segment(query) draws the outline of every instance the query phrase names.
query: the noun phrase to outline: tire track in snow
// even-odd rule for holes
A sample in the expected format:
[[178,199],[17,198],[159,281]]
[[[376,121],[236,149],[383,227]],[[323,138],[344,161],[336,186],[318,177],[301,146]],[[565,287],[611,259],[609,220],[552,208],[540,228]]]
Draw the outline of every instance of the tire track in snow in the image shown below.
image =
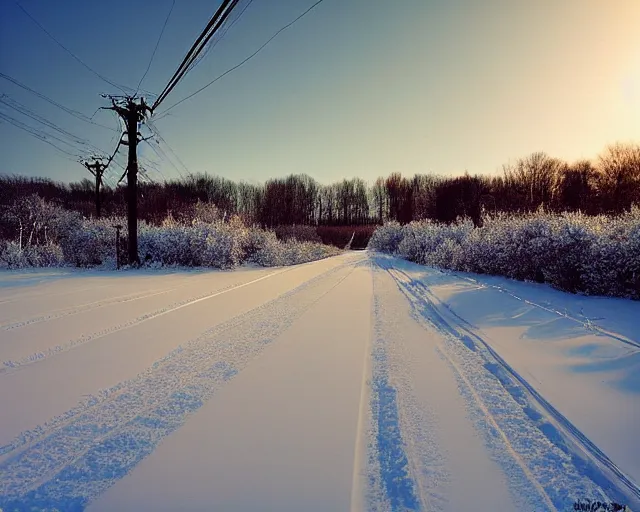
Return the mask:
[[[362,512],[366,509],[364,504],[367,498],[367,489],[363,482],[366,477],[367,466],[366,461],[364,456],[367,450],[365,442],[365,434],[364,429],[365,425],[370,425],[371,419],[369,408],[369,395],[368,384],[371,378],[371,370],[370,366],[371,352],[371,337],[370,337],[364,351],[363,355],[362,374],[359,409],[356,430],[356,439],[355,444],[351,494],[350,505],[350,512]],[[373,264],[369,261],[370,272]]]
[[[482,387],[486,387],[486,379],[472,379],[470,374],[476,373],[479,369],[455,362],[455,358],[444,350],[437,350],[443,360],[452,370],[457,380],[461,394],[466,401],[477,430],[484,435],[486,445],[497,461],[502,466],[514,499],[523,499],[531,504],[536,503],[540,506],[536,510],[552,511],[556,509],[546,490],[531,472],[524,458],[512,444],[509,438],[492,413],[490,407],[481,395],[491,396],[491,393],[482,393]],[[439,332],[447,342],[454,337],[452,329],[426,304],[420,303],[420,299],[403,286],[404,282],[398,279],[395,269],[386,268],[414,309],[417,321],[425,321]],[[467,340],[456,338],[468,350],[474,350]],[[507,414],[512,413],[505,406],[497,408],[507,409]],[[533,493],[527,487],[534,489]],[[527,432],[521,435],[528,436]]]
[[[380,291],[379,272],[383,272],[372,259],[373,303],[374,347],[378,349],[379,362],[382,362],[388,385],[395,390],[398,426],[401,438],[401,445],[406,457],[406,467],[407,475],[413,483],[417,503],[411,503],[415,508],[404,507],[397,510],[428,510],[439,511],[445,509],[447,502],[445,487],[450,484],[451,475],[449,470],[437,436],[437,422],[431,410],[420,405],[413,389],[415,384],[405,366],[408,356],[405,350],[402,335],[396,332],[394,322],[385,315],[385,306],[386,294]],[[378,492],[384,499],[379,509],[386,511],[390,509],[389,498]],[[370,463],[371,470],[379,473],[385,468]],[[374,439],[378,439],[380,423],[372,430]],[[401,457],[395,456],[395,462],[402,461]],[[396,470],[396,477],[401,471]]]
[[[480,335],[475,332],[475,328],[449,308],[447,309],[455,320],[459,329],[465,332],[485,349],[497,364],[488,363],[488,368],[503,384],[507,388],[512,386],[510,379],[518,382],[550,417],[555,421],[556,425],[572,436],[578,444],[572,447],[574,456],[577,449],[585,455],[596,461],[600,467],[609,473],[613,477],[621,482],[635,498],[640,500],[640,486],[627,477],[599,448],[539,393],[492,348]],[[594,474],[590,477],[609,492],[621,493],[611,481]],[[588,461],[577,461],[583,472],[594,473],[594,469],[590,465]],[[565,452],[571,448],[564,444],[568,441],[561,439],[555,439],[556,443],[560,445]],[[429,295],[434,303],[438,302],[442,308],[447,306],[441,302],[426,289],[425,293]],[[559,432],[548,431],[549,435],[559,436]]]
[[192,305],[244,287],[280,274],[290,271],[291,268],[274,272],[248,282],[237,285],[230,285],[214,292],[209,292],[171,304],[167,306],[145,314],[123,323],[112,326],[90,334],[81,336],[62,344],[51,347],[46,350],[34,353],[16,360],[3,361],[3,367],[0,367],[0,377],[30,364],[36,363],[84,344],[141,324],[145,322]]
[[129,472],[137,463],[150,453],[161,440],[175,430],[217,390],[244,368],[303,314],[344,281],[358,264],[353,262],[327,271],[279,297],[206,332],[170,353],[134,379],[123,382],[89,400],[69,413],[33,431],[24,433],[12,445],[0,449],[0,506],[10,510],[55,507],[61,510],[83,510],[87,503]]
[[23,320],[10,320],[0,324],[2,330],[8,331],[47,321],[54,320],[101,308],[102,307],[130,302],[168,293],[178,288],[170,288],[158,291],[139,293],[132,293],[79,305],[52,311]]
[[[584,496],[587,490],[594,496],[603,491],[609,498],[640,507],[640,488],[617,468],[615,464],[565,417],[547,401],[520,375],[497,354],[482,337],[474,332],[472,326],[440,302],[423,283],[415,280],[401,270],[386,268],[416,308],[416,315],[429,322],[449,340],[457,342],[457,347],[452,347],[463,360],[472,358],[471,354],[482,359],[481,366],[491,375],[519,406],[526,422],[539,430],[553,447],[566,457],[575,472],[565,471],[564,478],[570,477],[569,473],[576,473],[589,480],[597,487],[592,489],[575,490],[573,496],[576,500]],[[568,491],[580,482],[572,475],[564,490],[549,480],[545,486],[544,471],[550,471],[541,459],[534,466],[538,478],[556,506],[568,506]],[[491,394],[489,398],[486,413],[498,420],[501,416],[491,413]],[[558,463],[562,460],[556,457],[558,471],[562,472],[566,466]],[[504,428],[505,436],[509,437],[510,432],[515,432],[514,428]],[[533,453],[529,453],[524,458],[531,465]],[[450,321],[444,317],[448,312],[453,317]],[[463,368],[459,372],[462,379],[466,373]],[[472,390],[479,385],[475,383],[468,389]],[[444,354],[455,367],[453,359]],[[445,310],[439,309],[437,303]]]
[[415,511],[423,510],[422,496],[420,496],[419,487],[411,474],[410,463],[405,448],[406,444],[402,432],[397,397],[397,390],[389,381],[388,367],[389,363],[385,338],[381,335],[380,314],[380,305],[376,292],[374,272],[372,270],[373,290],[373,320],[374,324],[372,348],[371,389],[370,409],[371,415],[370,435],[373,442],[368,454],[368,462],[370,474],[370,480],[367,499],[369,507],[367,510],[388,510],[392,512]]
[[[0,464],[6,454],[20,448],[37,442],[45,433],[50,434],[53,430],[62,428],[75,421],[78,416],[91,411],[91,409],[107,400],[114,400],[122,387],[118,385],[105,390],[100,390],[96,396],[88,396],[82,403],[49,421],[45,424],[23,432],[10,443],[0,447]],[[251,310],[232,318],[205,331],[198,339],[204,336],[212,336],[244,321],[246,316],[260,310],[270,304],[301,291],[325,278],[330,276],[350,265],[352,263],[345,263],[332,268],[314,277],[295,288]],[[182,349],[178,347],[169,353],[168,357],[175,352]],[[357,261],[352,264],[357,265],[361,261]]]

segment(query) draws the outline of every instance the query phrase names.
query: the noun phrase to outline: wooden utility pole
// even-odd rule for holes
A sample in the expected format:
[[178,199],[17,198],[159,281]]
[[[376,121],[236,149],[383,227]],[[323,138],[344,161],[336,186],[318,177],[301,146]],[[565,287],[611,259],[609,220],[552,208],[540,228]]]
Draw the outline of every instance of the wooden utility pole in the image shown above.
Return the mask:
[[137,102],[135,97],[111,97],[112,105],[109,109],[114,110],[125,121],[127,140],[121,140],[120,143],[128,146],[128,162],[126,171],[127,177],[127,207],[128,249],[129,264],[139,264],[137,234],[137,185],[138,171],[137,146],[140,141],[137,137],[141,136],[138,130],[138,126],[145,118],[150,109],[142,98]]
[[108,167],[108,163],[104,163],[102,158],[94,158],[93,164],[88,161],[83,161],[82,163],[89,171],[93,175],[95,179],[95,194],[96,214],[96,218],[100,218],[101,212],[101,208],[100,189],[103,184],[102,178],[107,167]]

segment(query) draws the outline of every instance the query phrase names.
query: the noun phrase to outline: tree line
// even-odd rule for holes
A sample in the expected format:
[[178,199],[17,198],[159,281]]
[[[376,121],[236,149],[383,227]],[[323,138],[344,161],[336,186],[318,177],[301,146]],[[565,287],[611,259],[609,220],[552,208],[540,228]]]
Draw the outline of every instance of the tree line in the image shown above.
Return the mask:
[[[407,177],[395,172],[370,184],[359,178],[347,179],[328,185],[320,184],[308,175],[302,174],[267,180],[264,184],[240,182],[206,174],[196,174],[159,183],[141,183],[139,189],[139,218],[159,223],[169,215],[186,219],[205,204],[213,208],[221,218],[239,215],[247,224],[268,227],[284,225],[302,225],[329,226],[374,224],[392,220],[404,223],[424,219],[451,222],[460,217],[469,217],[480,225],[483,214],[500,212],[523,213],[534,211],[542,206],[550,211],[581,211],[587,214],[616,214],[630,209],[633,204],[640,204],[640,145],[619,143],[607,147],[595,160],[585,160],[569,163],[539,152],[506,164],[499,175],[478,175],[444,176],[423,174]],[[0,177],[0,206],[9,206],[19,199],[35,194],[47,200],[90,217],[95,213],[95,184],[87,178],[67,185],[45,178],[30,178],[4,175]],[[126,210],[126,187],[105,187],[100,191],[104,215],[123,215]]]

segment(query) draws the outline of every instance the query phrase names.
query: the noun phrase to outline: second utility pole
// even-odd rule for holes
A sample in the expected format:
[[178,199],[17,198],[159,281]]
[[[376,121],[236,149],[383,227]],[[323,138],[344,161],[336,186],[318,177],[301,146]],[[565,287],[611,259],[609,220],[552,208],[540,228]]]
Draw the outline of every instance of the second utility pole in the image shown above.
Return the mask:
[[111,96],[112,105],[110,109],[116,111],[124,121],[126,128],[127,140],[120,143],[128,146],[127,183],[127,217],[128,239],[128,257],[130,265],[139,264],[137,234],[137,187],[138,163],[137,158],[138,130],[138,124],[143,121],[150,110],[142,97],[137,104],[135,97],[116,98]]
[[94,162],[84,161],[82,163],[89,171],[95,178],[95,194],[96,214],[96,218],[100,218],[101,210],[100,189],[103,183],[102,178],[106,169],[108,165],[102,162],[102,159],[98,158],[94,158]]

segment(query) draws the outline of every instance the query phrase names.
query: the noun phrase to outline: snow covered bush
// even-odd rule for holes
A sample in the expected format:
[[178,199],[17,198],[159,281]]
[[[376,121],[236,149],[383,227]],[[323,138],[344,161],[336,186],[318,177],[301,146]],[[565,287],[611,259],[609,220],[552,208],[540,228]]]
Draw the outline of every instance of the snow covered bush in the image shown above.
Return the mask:
[[[67,232],[61,242],[65,260],[69,264],[78,267],[97,266],[104,265],[115,266],[115,246],[116,232],[115,225],[119,224],[126,226],[126,219],[116,218],[108,219],[84,219]],[[126,237],[126,228],[123,233]]]
[[27,258],[30,260],[30,266],[47,267],[58,267],[64,264],[64,254],[61,247],[54,243],[50,242],[45,244],[30,247]]
[[303,242],[289,241],[281,245],[283,257],[283,265],[292,265],[310,262],[336,255],[342,252],[335,247],[309,242]]
[[404,226],[390,223],[378,229],[369,243],[369,248],[397,255],[414,262],[441,268],[485,274],[500,275],[515,279],[548,283],[557,288],[571,292],[626,297],[640,299],[640,208],[617,217],[592,217],[577,213],[553,214],[540,211],[524,217],[502,214],[486,218],[481,228],[475,228],[469,220],[461,220],[453,224],[440,224],[430,221],[414,222]]
[[51,242],[41,245],[31,245],[21,249],[19,243],[15,242],[7,242],[0,250],[0,268],[7,268],[44,267],[58,267],[64,264],[64,257],[63,252],[60,246]]
[[583,279],[586,290],[593,294],[617,296],[640,298],[640,209],[635,208],[628,214],[616,218],[601,217],[595,218],[592,222],[591,229],[599,234],[590,246],[588,254],[584,255],[583,270]]
[[64,265],[65,259],[65,246],[81,224],[81,217],[76,213],[65,210],[61,207],[45,201],[36,195],[25,197],[2,209],[3,221],[9,233],[13,233],[13,238],[5,242],[0,249],[0,266],[11,268],[34,267],[47,267]]
[[274,233],[252,227],[246,239],[245,252],[249,261],[265,267],[293,265],[321,259],[340,254],[341,251],[334,247],[311,242],[299,242],[295,240],[279,241]]
[[245,253],[248,261],[265,267],[272,266],[279,266],[284,264],[281,249],[282,243],[277,238],[275,232],[264,230],[257,228],[251,228],[245,240]]
[[14,242],[4,242],[0,251],[0,267],[5,268],[22,268],[28,265],[23,252],[18,243]]
[[139,223],[139,257],[142,262],[164,265],[195,266],[201,266],[219,268],[232,268],[243,261],[243,238],[244,234],[241,229],[220,221],[211,223],[197,222],[189,226],[173,223],[160,226],[151,226],[145,223]]
[[[274,232],[245,226],[239,217],[221,218],[214,207],[196,205],[198,216],[189,220],[176,220],[171,214],[158,226],[141,221],[138,225],[138,249],[141,265],[232,268],[247,261],[264,266],[278,266],[302,263],[332,256],[341,253],[336,248],[309,241],[297,241],[294,237],[280,242]],[[17,239],[3,242],[0,246],[0,268],[13,268],[72,265],[78,267],[99,266],[116,267],[116,225],[122,225],[121,236],[125,242],[128,235],[125,218],[84,219],[79,215],[42,201],[37,196],[18,205],[12,218]],[[295,230],[308,238],[317,239],[312,228]]]
[[369,243],[369,247],[373,248],[380,251],[392,254],[396,253],[400,244],[404,238],[405,232],[402,226],[397,222],[393,221],[385,224],[377,229],[372,236]]
[[551,231],[547,245],[546,255],[542,254],[538,263],[545,280],[557,288],[575,293],[579,291],[586,291],[584,284],[585,265],[592,245],[597,236],[589,226],[588,220],[579,215],[565,214],[557,218],[550,217]]
[[260,259],[259,252],[269,248],[275,248],[279,243],[275,233],[271,231],[265,230],[258,228],[250,228],[247,233],[244,239],[244,249],[246,260],[261,264],[258,260]]
[[[445,268],[459,268],[464,266],[464,253],[461,245],[467,237],[469,231],[473,230],[473,224],[469,221],[465,221],[452,225],[440,224],[430,221],[414,222],[403,227],[401,233],[402,239],[397,245],[396,252],[405,258],[423,264]],[[396,243],[394,238],[391,245]]]

